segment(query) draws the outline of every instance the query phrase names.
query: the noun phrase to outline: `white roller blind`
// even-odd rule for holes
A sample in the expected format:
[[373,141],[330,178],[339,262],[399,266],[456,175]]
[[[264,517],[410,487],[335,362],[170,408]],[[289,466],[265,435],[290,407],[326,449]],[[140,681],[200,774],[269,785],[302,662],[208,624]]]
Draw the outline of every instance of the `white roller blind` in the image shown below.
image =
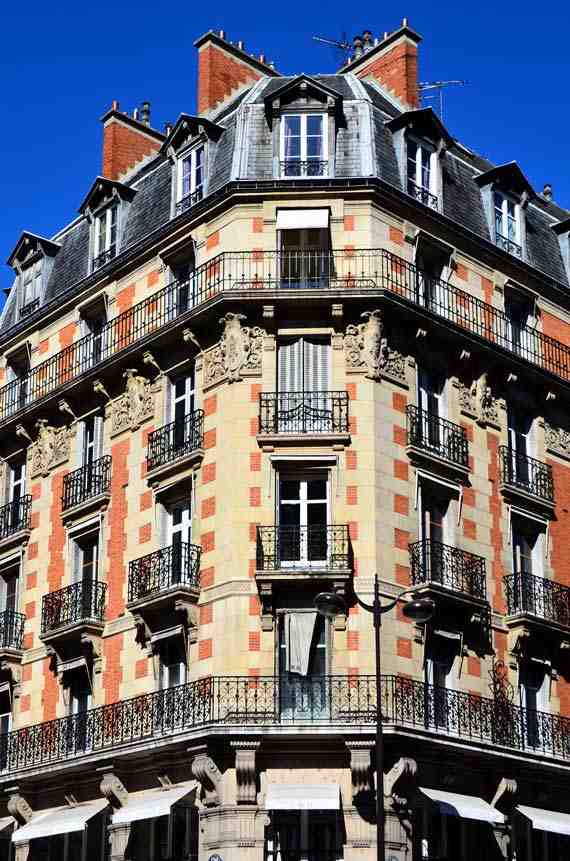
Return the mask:
[[291,341],[285,341],[280,344],[278,350],[278,387],[280,392],[311,392],[328,390],[330,385],[330,360],[331,352],[330,343],[322,338],[307,336]]
[[277,230],[306,229],[316,228],[319,229],[326,229],[329,225],[329,209],[280,209],[277,213]]

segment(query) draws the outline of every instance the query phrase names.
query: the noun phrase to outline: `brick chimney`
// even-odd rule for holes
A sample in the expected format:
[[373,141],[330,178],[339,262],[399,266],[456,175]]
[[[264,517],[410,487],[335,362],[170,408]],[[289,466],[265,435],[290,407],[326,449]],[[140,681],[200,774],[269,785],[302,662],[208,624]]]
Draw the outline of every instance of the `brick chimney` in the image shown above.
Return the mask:
[[165,139],[164,135],[150,127],[150,106],[148,102],[143,103],[142,120],[138,119],[138,110],[134,112],[135,116],[131,117],[127,114],[119,112],[119,103],[114,101],[111,108],[101,119],[103,126],[103,157],[102,176],[117,181],[146,157],[157,153]]
[[401,27],[391,33],[385,33],[383,39],[372,42],[370,31],[365,31],[366,40],[355,36],[355,53],[351,61],[342,68],[341,72],[351,72],[361,79],[373,78],[385,89],[399,99],[407,109],[414,109],[419,106],[418,79],[418,46],[422,37],[408,26],[407,19],[403,19]]
[[279,74],[270,63],[266,62],[263,54],[258,58],[245,52],[243,42],[232,43],[226,39],[224,31],[217,33],[210,31],[198,39],[194,44],[198,49],[198,87],[197,102],[199,114],[207,114],[246,87],[251,85],[263,76],[278,76]]

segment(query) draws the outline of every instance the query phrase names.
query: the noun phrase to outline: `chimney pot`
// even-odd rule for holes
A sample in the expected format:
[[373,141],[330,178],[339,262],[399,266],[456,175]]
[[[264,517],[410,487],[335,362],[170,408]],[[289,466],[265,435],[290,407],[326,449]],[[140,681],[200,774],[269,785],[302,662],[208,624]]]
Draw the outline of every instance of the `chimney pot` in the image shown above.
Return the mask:
[[134,107],[132,116],[134,120],[139,120],[139,109]]
[[404,17],[402,20],[402,25],[403,27],[407,27],[408,25],[408,21],[407,17]]
[[543,197],[550,201],[551,200],[552,200],[553,195],[553,191],[552,186],[549,182],[544,184],[543,193]]
[[149,101],[143,101],[140,112],[141,122],[146,125],[150,127],[150,112],[151,106]]
[[117,100],[113,100],[112,103],[112,110],[115,111],[119,111],[119,106],[120,108],[119,101]]
[[354,59],[360,58],[362,54],[362,38],[359,34],[353,37]]
[[219,37],[224,40],[225,40],[226,36],[226,34],[225,30],[221,29],[220,31],[219,29]]
[[370,30],[364,30],[363,33],[363,38],[364,46],[365,50],[369,50],[372,45],[372,31]]
[[259,57],[259,61],[262,63],[265,63],[265,55],[264,53],[260,53]]
[[238,40],[237,43],[237,47],[238,49],[243,51],[245,46],[245,44],[243,40]]

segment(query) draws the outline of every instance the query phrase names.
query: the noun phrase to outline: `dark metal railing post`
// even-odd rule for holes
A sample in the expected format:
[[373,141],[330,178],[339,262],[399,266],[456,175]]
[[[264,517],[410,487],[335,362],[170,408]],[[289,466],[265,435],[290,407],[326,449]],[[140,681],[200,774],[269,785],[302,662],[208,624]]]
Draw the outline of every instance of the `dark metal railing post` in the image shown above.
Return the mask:
[[112,459],[110,455],[105,455],[100,458],[73,471],[64,476],[62,496],[62,510],[65,510],[102,494],[108,493],[110,488]]
[[147,467],[148,471],[164,465],[193,452],[202,447],[203,443],[204,411],[200,409],[192,412],[180,419],[163,426],[150,433],[148,438],[147,459]]

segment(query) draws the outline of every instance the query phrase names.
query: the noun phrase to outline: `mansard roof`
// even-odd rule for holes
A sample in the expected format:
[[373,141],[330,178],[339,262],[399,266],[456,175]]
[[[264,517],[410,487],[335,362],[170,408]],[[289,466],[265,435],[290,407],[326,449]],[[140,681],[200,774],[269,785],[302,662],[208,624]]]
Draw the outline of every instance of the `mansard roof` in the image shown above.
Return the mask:
[[112,180],[102,176],[98,176],[92,184],[87,194],[81,204],[78,211],[82,214],[87,214],[95,209],[105,200],[112,197],[117,197],[122,200],[131,200],[136,193],[135,189],[116,180]]
[[529,199],[535,197],[535,193],[530,183],[517,163],[513,161],[502,165],[493,167],[475,177],[475,181],[479,187],[484,187],[488,185],[493,184],[506,191],[511,191],[518,194],[526,193]]
[[203,133],[207,138],[216,141],[218,140],[225,130],[224,127],[216,122],[203,117],[182,113],[161,147],[162,152],[167,153],[172,149],[176,150],[190,138],[199,135]]
[[60,244],[46,238],[40,236],[28,231],[23,232],[10,255],[7,261],[7,265],[13,268],[18,263],[23,263],[29,257],[40,251],[47,256],[54,257],[60,249]]
[[439,118],[435,113],[431,107],[427,108],[407,111],[400,114],[387,122],[387,126],[393,133],[403,128],[408,128],[421,135],[425,135],[430,140],[438,141],[443,141],[447,147],[451,146],[453,139]]

